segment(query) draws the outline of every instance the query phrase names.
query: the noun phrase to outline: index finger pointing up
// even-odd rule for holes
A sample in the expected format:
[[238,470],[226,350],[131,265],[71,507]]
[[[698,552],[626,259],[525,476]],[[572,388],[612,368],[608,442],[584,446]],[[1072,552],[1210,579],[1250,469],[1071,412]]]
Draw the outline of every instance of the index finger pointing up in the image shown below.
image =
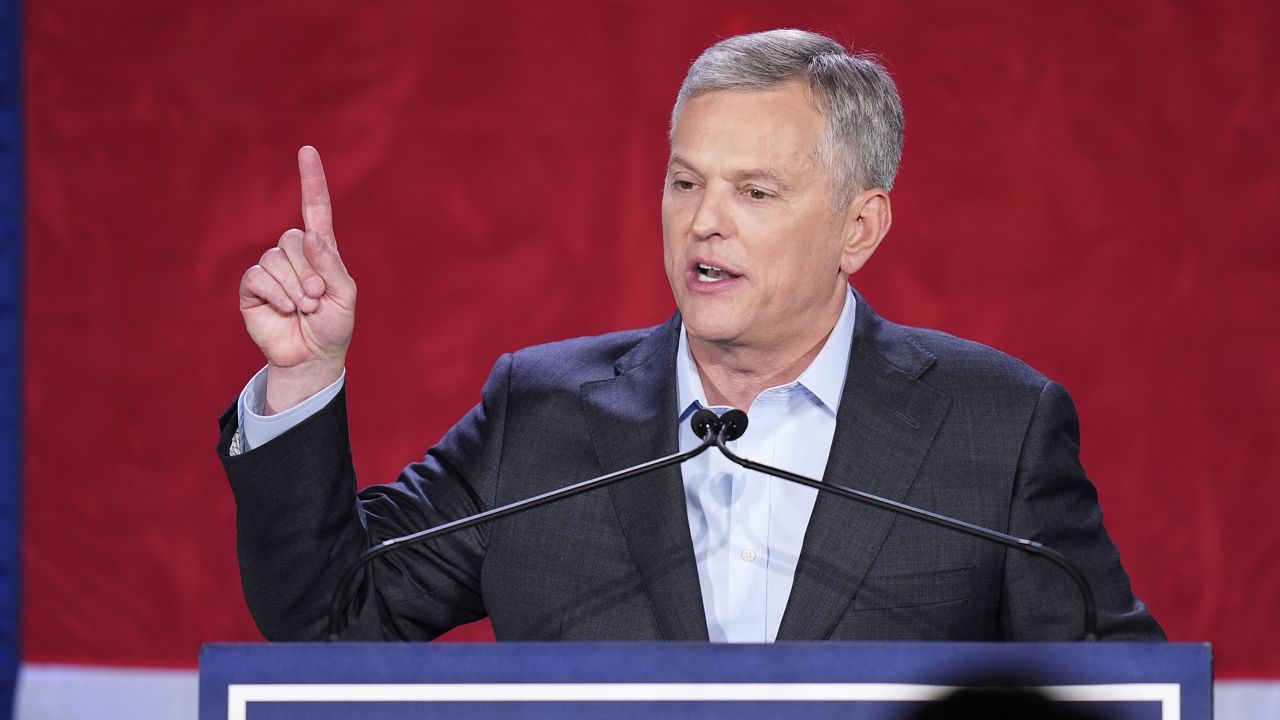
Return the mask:
[[333,233],[331,203],[324,171],[318,151],[313,147],[308,145],[301,148],[298,153],[298,163],[301,187],[302,211],[305,229],[316,231],[324,241],[331,244],[335,242]]

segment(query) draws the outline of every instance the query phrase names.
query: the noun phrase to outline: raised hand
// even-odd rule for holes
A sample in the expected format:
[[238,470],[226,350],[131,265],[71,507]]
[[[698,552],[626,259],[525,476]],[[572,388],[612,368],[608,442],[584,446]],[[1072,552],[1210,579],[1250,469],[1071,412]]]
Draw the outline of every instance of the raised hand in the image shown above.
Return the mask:
[[266,356],[268,363],[266,410],[269,414],[289,409],[340,377],[353,331],[356,288],[339,255],[333,230],[331,205],[326,180],[318,151],[307,145],[298,152],[304,230],[290,229],[243,276],[239,287],[240,308],[249,335]]

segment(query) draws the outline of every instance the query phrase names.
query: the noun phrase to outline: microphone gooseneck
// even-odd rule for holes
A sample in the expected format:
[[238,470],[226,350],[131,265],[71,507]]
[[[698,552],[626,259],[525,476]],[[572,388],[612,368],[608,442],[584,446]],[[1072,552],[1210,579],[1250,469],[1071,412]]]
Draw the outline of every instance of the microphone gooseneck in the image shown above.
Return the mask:
[[1083,604],[1084,641],[1097,641],[1096,600],[1084,574],[1058,551],[1034,541],[1006,534],[872,494],[818,481],[798,474],[739,457],[726,447],[726,442],[741,436],[747,425],[747,415],[740,410],[734,409],[717,418],[721,427],[713,427],[715,444],[727,459],[743,467],[902,515],[947,528],[1009,547],[1052,561],[1068,574],[1079,590]]
[[742,437],[748,427],[748,415],[739,409],[732,409],[721,415],[703,407],[690,418],[691,429],[701,441],[697,447],[531,497],[407,535],[386,540],[365,551],[345,570],[335,587],[331,600],[326,638],[332,641],[341,639],[347,625],[343,612],[355,594],[355,585],[360,573],[371,561],[396,550],[544,505],[665,467],[682,463],[715,446],[731,461],[745,468],[834,494],[859,502],[1004,545],[1054,562],[1073,579],[1084,601],[1084,640],[1097,640],[1096,602],[1085,576],[1059,552],[1034,541],[1005,534],[864,492],[822,482],[784,470],[741,458],[726,447],[726,443]]
[[[344,571],[335,587],[331,598],[326,637],[330,641],[340,640],[347,627],[344,611],[353,598],[360,573],[370,562],[393,551],[443,536],[570,497],[665,467],[681,463],[698,455],[717,444],[717,440],[728,441],[740,436],[741,432],[730,437],[725,424],[713,411],[701,409],[691,419],[691,427],[702,441],[698,446],[688,451],[673,454],[528,498],[406,535],[386,540],[366,550]],[[741,428],[745,429],[745,414],[737,411],[742,414]]]

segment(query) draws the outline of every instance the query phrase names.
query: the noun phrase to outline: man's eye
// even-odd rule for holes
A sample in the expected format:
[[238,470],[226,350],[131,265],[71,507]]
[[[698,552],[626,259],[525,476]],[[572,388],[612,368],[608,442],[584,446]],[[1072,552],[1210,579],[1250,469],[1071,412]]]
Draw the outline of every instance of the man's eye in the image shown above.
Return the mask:
[[763,190],[752,188],[747,190],[748,196],[753,200],[759,201],[768,199],[772,196]]
[[672,186],[677,190],[686,191],[694,189],[694,184],[692,181],[677,179],[672,182]]

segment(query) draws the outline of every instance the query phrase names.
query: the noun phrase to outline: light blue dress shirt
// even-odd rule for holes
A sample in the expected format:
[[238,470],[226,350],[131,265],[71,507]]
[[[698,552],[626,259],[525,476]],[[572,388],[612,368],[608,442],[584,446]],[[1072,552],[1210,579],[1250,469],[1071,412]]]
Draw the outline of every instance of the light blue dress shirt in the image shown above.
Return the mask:
[[[818,491],[739,467],[713,449],[682,465],[687,510],[710,639],[714,642],[774,642],[789,598],[798,558]],[[728,444],[738,455],[814,478],[821,478],[828,458],[846,373],[856,314],[855,299],[850,290],[835,327],[813,362],[795,381],[763,391],[748,408],[749,426],[743,437]],[[276,415],[263,415],[266,380],[265,367],[249,381],[238,399],[240,453],[261,446],[322,409],[342,389],[345,376],[297,406]],[[730,408],[709,406],[682,325],[676,362],[681,451],[690,450],[699,443],[687,420],[701,406],[722,412]]]
[[[790,595],[803,541],[818,491],[792,482],[741,468],[713,448],[682,465],[686,504],[710,639],[714,642],[774,642]],[[854,296],[849,292],[839,319],[820,352],[795,381],[762,391],[748,410],[749,423],[745,435],[727,444],[737,455],[813,478],[822,478],[836,427],[836,417],[845,381],[856,310]],[[707,407],[721,413],[731,408],[709,405],[682,326],[677,359],[677,395],[681,426],[680,451],[692,450],[699,442],[687,420],[698,408]]]
[[240,432],[235,439],[240,453],[260,446],[282,434],[325,407],[341,391],[345,381],[345,369],[333,383],[301,403],[285,411],[272,415],[263,415],[265,404],[267,367],[264,367],[249,380],[239,397],[238,412]]

